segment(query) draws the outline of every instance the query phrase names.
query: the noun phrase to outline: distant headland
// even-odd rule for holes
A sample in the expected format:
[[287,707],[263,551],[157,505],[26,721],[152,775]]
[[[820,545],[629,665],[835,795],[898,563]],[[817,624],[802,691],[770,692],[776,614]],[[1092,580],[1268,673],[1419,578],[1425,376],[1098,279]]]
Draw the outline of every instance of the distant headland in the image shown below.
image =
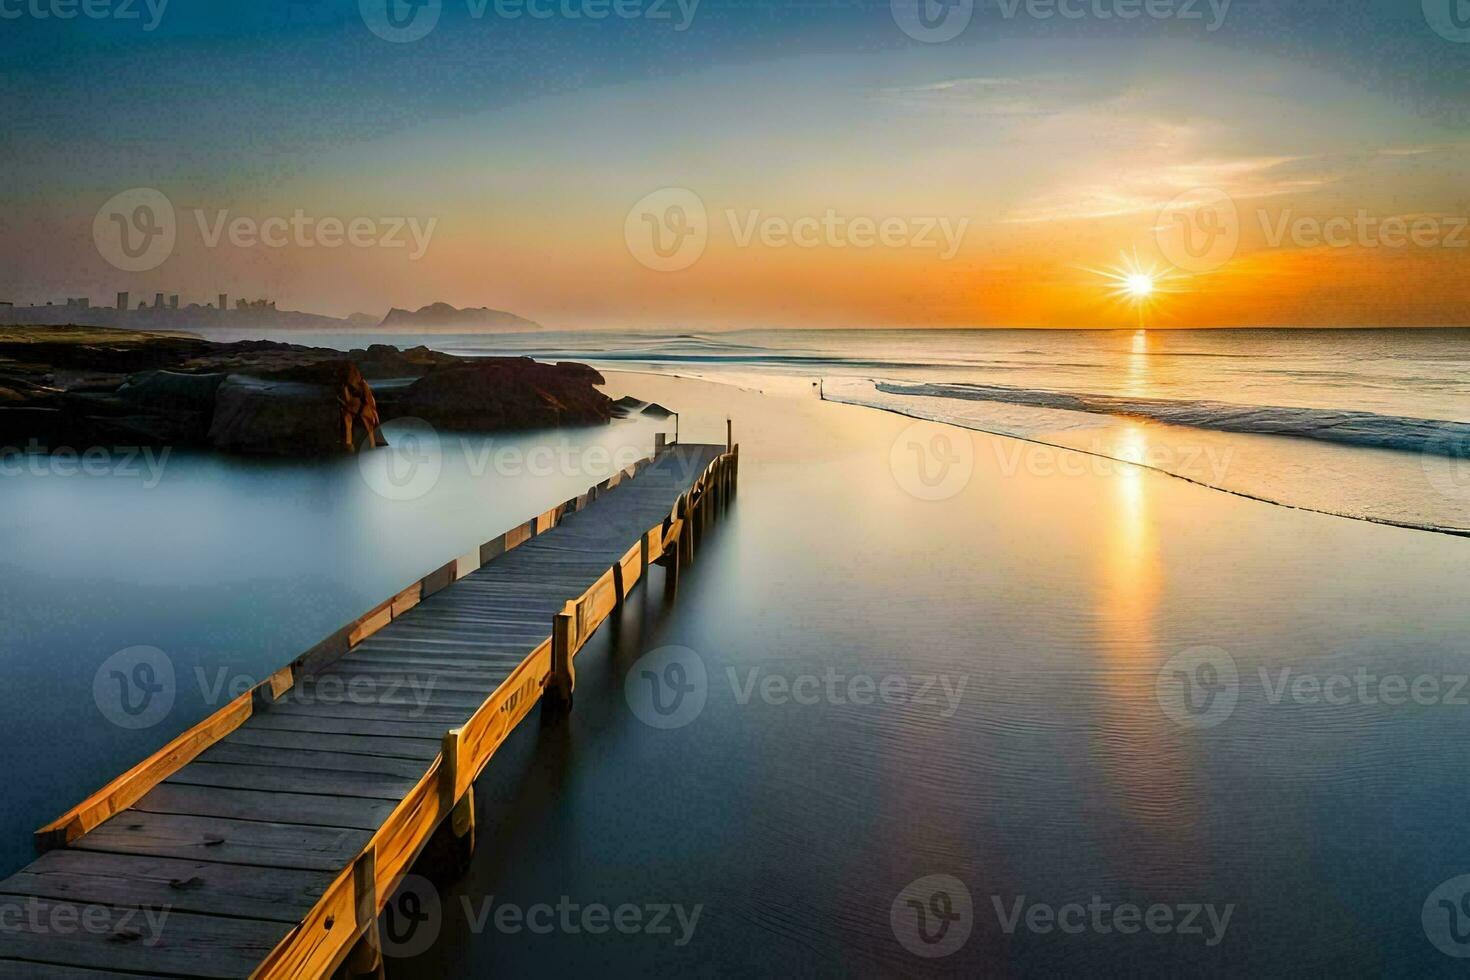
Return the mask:
[[461,309],[438,301],[417,310],[393,308],[383,317],[357,312],[345,318],[278,309],[274,300],[265,299],[236,299],[232,306],[228,294],[220,293],[213,303],[180,305],[178,294],[155,293],[151,301],[139,299],[135,305],[129,292],[118,292],[113,306],[93,305],[88,297],[74,297],[33,305],[0,301],[0,324],[49,326],[72,325],[154,331],[226,329],[254,329],[334,331],[428,332],[446,330],[513,332],[542,330],[541,324],[512,313],[483,307]]

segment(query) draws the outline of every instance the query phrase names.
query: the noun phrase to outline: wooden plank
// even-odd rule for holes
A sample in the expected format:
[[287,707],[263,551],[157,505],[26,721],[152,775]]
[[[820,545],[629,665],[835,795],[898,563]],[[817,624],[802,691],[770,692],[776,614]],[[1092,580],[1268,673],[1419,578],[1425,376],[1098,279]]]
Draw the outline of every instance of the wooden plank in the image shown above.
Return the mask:
[[439,740],[447,726],[434,720],[392,719],[362,719],[315,717],[309,714],[290,714],[283,712],[273,712],[256,716],[250,720],[253,728],[299,732],[392,737],[402,737]]
[[279,793],[291,793],[340,797],[359,797],[397,802],[412,785],[413,779],[354,769],[327,770],[295,767],[283,764],[260,765],[195,761],[170,777],[167,782],[174,785],[191,785]]
[[70,845],[77,850],[195,859],[223,863],[305,870],[336,871],[352,861],[371,837],[371,832],[355,829],[146,812],[131,810],[122,818],[108,822]]
[[182,911],[277,921],[292,925],[300,921],[330,884],[334,876],[328,872],[279,869],[247,869],[240,866],[203,861],[59,849],[44,855],[24,870],[0,882],[0,893],[127,907],[161,907]]
[[400,759],[427,762],[437,754],[438,742],[430,738],[384,737],[289,731],[261,728],[247,725],[236,730],[226,742],[218,743],[215,748],[227,745],[233,747],[259,747],[271,749],[317,750],[338,754]]
[[253,690],[235,699],[223,708],[176,737],[155,753],[113,780],[62,816],[37,830],[35,834],[38,849],[44,851],[76,839],[134,803],[169,775],[196,757],[199,753],[242,724],[252,714]]
[[18,896],[0,896],[0,907],[20,903],[26,917],[44,923],[41,929],[6,932],[4,945],[9,956],[45,963],[108,970],[134,971],[153,976],[239,977],[245,975],[271,950],[288,928],[279,922],[200,915],[168,910],[121,908]]
[[276,793],[231,788],[225,789],[180,784],[164,783],[140,800],[128,813],[141,812],[187,816],[213,817],[264,822],[285,822],[322,827],[355,829],[369,832],[377,829],[392,810],[392,804],[379,800],[304,794]]
[[32,961],[10,960],[0,959],[0,980],[137,980],[137,974],[125,974],[102,970],[91,970],[72,965],[66,966],[39,963]]

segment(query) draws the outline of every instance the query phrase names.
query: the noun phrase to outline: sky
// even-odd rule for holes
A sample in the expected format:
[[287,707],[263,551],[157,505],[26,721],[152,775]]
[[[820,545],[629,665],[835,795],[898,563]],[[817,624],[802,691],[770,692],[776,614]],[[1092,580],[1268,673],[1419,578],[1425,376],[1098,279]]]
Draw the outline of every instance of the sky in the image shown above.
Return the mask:
[[221,292],[335,316],[444,302],[510,310],[554,328],[1432,326],[1470,323],[1470,26],[1447,1],[1016,0],[735,2],[656,0],[445,0],[418,9],[398,0],[87,0],[0,0],[5,208],[0,220],[0,299],[21,303],[83,295],[108,306],[118,290],[206,303]]

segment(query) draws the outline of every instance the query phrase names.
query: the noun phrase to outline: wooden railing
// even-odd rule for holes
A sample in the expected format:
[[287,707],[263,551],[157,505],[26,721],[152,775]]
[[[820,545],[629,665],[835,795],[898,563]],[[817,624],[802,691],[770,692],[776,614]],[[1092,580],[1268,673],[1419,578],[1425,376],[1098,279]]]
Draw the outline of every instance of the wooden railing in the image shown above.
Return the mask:
[[474,835],[473,784],[507,736],[545,694],[569,704],[574,681],[573,659],[598,627],[615,611],[654,560],[669,559],[669,578],[675,577],[680,563],[691,558],[695,530],[714,516],[711,501],[723,502],[733,493],[738,465],[738,445],[710,462],[691,489],[681,496],[665,520],[642,535],[639,542],[578,598],[568,601],[552,625],[552,635],[527,656],[461,727],[446,732],[440,753],[418,784],[388,817],[351,866],[340,874],[307,917],[280,942],[252,976],[262,978],[323,976],[338,968],[358,942],[377,947],[373,937],[378,915],[440,823],[449,817],[456,838]]
[[633,477],[656,458],[664,443],[659,437],[654,457],[637,461],[589,490],[503,533],[434,570],[345,625],[257,685],[171,740],[154,754],[118,776],[71,809],[35,832],[36,849],[42,852],[71,842],[135,803],[158,784],[249,719],[257,708],[281,698],[302,678],[318,672],[346,655],[350,650],[426,598],[541,533],[555,527],[565,515],[581,509],[600,494]]
[[[441,751],[406,797],[396,806],[356,858],[345,867],[302,921],[288,933],[252,975],[259,977],[323,976],[340,966],[355,946],[376,956],[376,919],[402,878],[446,819],[453,837],[474,842],[473,784],[497,749],[544,695],[559,708],[571,707],[575,655],[657,561],[666,565],[666,589],[676,588],[680,567],[692,560],[696,533],[713,517],[712,501],[722,503],[733,494],[738,471],[738,446],[727,444],[727,451],[711,462],[660,523],[650,529],[582,595],[568,602],[551,623],[551,635],[538,645],[459,727],[444,733]],[[251,717],[255,710],[282,697],[301,679],[321,670],[426,598],[560,522],[654,461],[646,458],[583,493],[502,534],[437,569],[360,616],[109,783],[58,818],[35,832],[36,845],[42,851],[69,843],[125,809]],[[659,436],[654,459],[665,446]]]

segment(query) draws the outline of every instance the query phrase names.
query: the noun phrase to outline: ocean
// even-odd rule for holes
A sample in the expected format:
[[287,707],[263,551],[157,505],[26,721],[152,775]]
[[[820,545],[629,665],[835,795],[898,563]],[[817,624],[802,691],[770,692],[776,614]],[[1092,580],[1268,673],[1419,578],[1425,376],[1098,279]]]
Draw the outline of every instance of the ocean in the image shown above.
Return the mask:
[[[906,330],[756,331],[694,335],[607,333],[544,333],[491,336],[447,334],[375,338],[398,344],[424,343],[460,354],[524,354],[540,358],[583,360],[605,368],[672,373],[765,388],[798,378],[817,385],[822,397],[1080,451],[1095,458],[1088,467],[1143,465],[1210,487],[1287,506],[1407,527],[1470,534],[1470,329],[1250,330]],[[1074,455],[1029,459],[1027,465],[1077,465]],[[342,337],[290,335],[301,342],[342,345]]]

